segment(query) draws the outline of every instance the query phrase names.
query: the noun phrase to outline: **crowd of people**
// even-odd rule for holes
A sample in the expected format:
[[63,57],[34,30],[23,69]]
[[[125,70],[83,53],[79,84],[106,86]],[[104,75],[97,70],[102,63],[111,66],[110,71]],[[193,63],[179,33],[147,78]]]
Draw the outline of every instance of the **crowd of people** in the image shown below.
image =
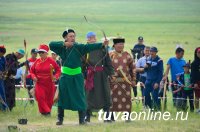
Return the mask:
[[[112,41],[105,38],[104,43],[97,43],[96,33],[92,32],[88,32],[86,36],[87,44],[80,44],[76,42],[76,33],[72,28],[64,31],[62,35],[64,41],[52,41],[49,45],[40,43],[39,47],[31,50],[31,58],[28,58],[23,64],[18,61],[26,55],[25,51],[21,49],[14,53],[6,54],[6,48],[0,45],[0,108],[3,112],[8,108],[11,112],[15,105],[16,91],[16,86],[22,84],[27,89],[30,98],[35,98],[37,102],[40,113],[45,116],[50,116],[53,103],[57,103],[58,109],[58,120],[55,125],[62,125],[64,117],[64,109],[78,111],[79,119],[79,124],[85,124],[89,122],[93,111],[103,109],[107,119],[103,122],[111,122],[115,121],[113,117],[113,112],[125,111],[130,113],[132,110],[132,101],[137,101],[138,92],[137,87],[139,84],[141,91],[141,97],[143,108],[148,109],[153,109],[157,111],[161,111],[161,100],[167,97],[164,89],[171,87],[173,104],[177,110],[187,111],[188,107],[187,102],[189,98],[190,111],[200,113],[199,105],[200,93],[200,47],[197,47],[194,52],[194,58],[193,62],[184,60],[184,50],[181,46],[176,48],[174,57],[169,58],[166,64],[166,70],[164,71],[165,62],[158,56],[159,51],[156,47],[145,46],[143,36],[138,36],[138,42],[131,51],[132,55],[124,49],[125,43],[125,38],[119,37],[112,38]],[[168,77],[169,71],[171,74],[171,82]],[[47,55],[51,49],[51,57]],[[130,96],[133,89],[134,97]],[[24,65],[26,70],[21,69]],[[165,110],[166,108],[166,98],[165,100]],[[35,102],[31,100],[32,105]]]

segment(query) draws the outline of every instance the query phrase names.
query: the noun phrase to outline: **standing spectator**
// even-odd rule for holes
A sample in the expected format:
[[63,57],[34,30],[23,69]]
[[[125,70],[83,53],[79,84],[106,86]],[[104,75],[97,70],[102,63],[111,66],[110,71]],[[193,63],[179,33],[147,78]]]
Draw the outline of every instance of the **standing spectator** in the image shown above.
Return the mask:
[[56,61],[56,62],[59,66],[60,68],[61,66],[61,60],[57,59],[58,57],[58,56],[55,52],[51,51],[51,56],[54,61]]
[[15,80],[14,76],[16,75],[17,71],[18,67],[19,69],[18,60],[24,57],[25,51],[21,49],[18,50],[18,51],[14,53],[8,54],[5,56],[6,60],[6,69],[5,82],[4,80],[5,85],[6,101],[10,110],[11,111],[15,105],[15,95],[16,97],[15,88]]
[[[31,50],[31,58],[29,58],[26,65],[25,76],[25,83],[24,83],[28,91],[29,97],[32,98],[33,98],[33,94],[32,96],[30,92],[33,87],[33,81],[31,77],[30,70],[30,69],[34,63],[37,59],[37,56],[38,50],[34,48]],[[33,104],[34,102],[34,100],[30,100],[30,103]]]
[[200,113],[199,105],[200,93],[200,47],[199,47],[195,49],[194,58],[194,60],[191,65],[191,78],[192,82],[194,85],[195,91],[194,89],[195,93],[195,98],[196,98],[195,102],[195,106],[197,110],[198,113]]
[[194,94],[191,83],[190,67],[190,63],[188,63],[182,67],[184,67],[184,72],[177,75],[177,84],[179,84],[180,90],[178,88],[177,92],[182,92],[182,98],[183,96],[184,100],[182,100],[180,104],[181,104],[181,108],[179,105],[178,109],[180,108],[184,110],[185,111],[187,111],[187,98],[189,98],[190,110],[192,112],[194,112],[194,103],[193,98],[194,100]]
[[[144,87],[147,75],[147,73],[142,71],[141,71],[145,66],[147,62],[147,58],[149,57],[150,53],[150,47],[146,46],[144,50],[144,55],[146,56],[144,56],[137,61],[136,66],[136,71],[140,73],[140,77],[139,78],[141,90],[142,96],[144,99]],[[144,102],[142,99],[143,103],[144,103]]]
[[138,60],[142,57],[144,56],[144,50],[145,46],[143,37],[141,36],[139,36],[138,39],[138,43],[134,45],[133,49],[131,50],[132,52],[133,58]]
[[[22,67],[21,67],[17,69],[17,72],[15,76],[14,75],[15,81],[15,85],[19,85],[16,87],[19,91],[20,90],[22,83],[23,85],[24,77],[24,73],[25,73]],[[18,63],[19,63],[19,62],[18,61]]]
[[[147,60],[147,64],[145,66],[144,71],[148,72],[147,73],[147,76],[145,84],[145,105],[149,107],[150,109],[154,108],[156,110],[160,110],[160,99],[158,99],[159,95],[159,85],[163,75],[163,61],[157,54],[158,51],[156,47],[151,47],[150,52],[150,56]],[[152,95],[153,100],[152,102],[151,96]]]
[[[60,68],[61,68],[61,60],[56,58],[59,56],[55,53],[56,52],[51,51],[51,56],[53,60],[57,63]],[[55,82],[56,86],[59,82],[59,80],[58,80]],[[54,73],[55,75],[55,72]],[[57,87],[56,88],[57,90]]]
[[4,79],[3,81],[4,77],[5,67],[6,61],[4,55],[6,52],[6,48],[4,46],[0,46],[0,110],[3,110],[3,112],[6,108],[6,98],[5,94]]
[[179,73],[183,73],[184,71],[183,67],[186,63],[184,59],[183,60],[184,53],[184,49],[180,47],[178,47],[175,52],[176,56],[175,54],[175,57],[171,57],[168,61],[167,63],[167,67],[163,78],[164,81],[167,81],[167,78],[170,70],[171,74],[171,78],[172,86],[171,85],[172,89],[173,101],[173,105],[176,106],[176,98],[178,98],[180,96],[181,99],[182,96],[181,95],[178,95],[178,93],[173,94],[173,90],[174,92],[177,88],[176,89],[176,85],[172,85],[176,83],[175,80],[176,82],[176,75]]
[[[131,50],[133,57],[135,61],[136,64],[137,61],[138,60],[142,57],[144,56],[144,51],[145,45],[143,44],[144,42],[144,40],[142,36],[139,36],[138,39],[138,43],[134,45],[133,49]],[[138,83],[140,78],[140,74],[138,73],[136,73],[136,84],[133,88],[133,92],[135,97],[137,97],[137,83]]]

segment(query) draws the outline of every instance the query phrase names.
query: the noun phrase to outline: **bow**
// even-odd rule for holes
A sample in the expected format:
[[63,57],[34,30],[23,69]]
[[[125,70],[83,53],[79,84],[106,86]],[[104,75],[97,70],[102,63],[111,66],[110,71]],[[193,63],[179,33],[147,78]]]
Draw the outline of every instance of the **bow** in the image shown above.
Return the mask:
[[[25,78],[28,74],[28,70],[30,69],[28,62],[28,58],[27,47],[27,43],[25,39],[24,38],[24,42],[25,56],[25,64],[26,68],[25,73]],[[26,78],[24,81],[24,86],[26,89]]]
[[[84,16],[84,18],[87,23],[92,25],[99,29],[102,33],[104,37],[105,40],[107,40],[107,39],[106,35],[104,31],[101,27],[96,24],[89,21],[88,20],[86,16]],[[95,66],[95,68],[98,64],[99,63],[103,60],[105,59],[108,54],[108,48],[109,47],[105,46],[105,52],[106,52],[104,56],[103,55],[102,59],[99,60]],[[88,62],[88,64],[89,64],[89,63]]]
[[[27,45],[26,40],[24,38],[24,43],[25,55],[25,62],[27,66],[28,70],[25,72],[29,72],[28,71],[30,68],[28,64],[28,58]],[[27,74],[28,74],[29,73],[27,73]]]
[[26,61],[28,57],[27,50],[27,44],[25,38],[24,41],[24,47],[26,56],[25,54],[25,59]]
[[25,52],[26,54],[27,44],[25,39],[24,38],[24,44]]
[[105,33],[103,29],[99,26],[94,23],[93,23],[89,21],[88,20],[85,15],[84,18],[87,23],[92,25],[98,28],[102,33],[106,41],[107,38]]

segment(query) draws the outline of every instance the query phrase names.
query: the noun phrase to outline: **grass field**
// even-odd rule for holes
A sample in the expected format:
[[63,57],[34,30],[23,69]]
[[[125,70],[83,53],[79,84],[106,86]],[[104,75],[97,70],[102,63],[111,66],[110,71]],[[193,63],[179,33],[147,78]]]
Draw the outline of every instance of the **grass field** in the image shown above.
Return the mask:
[[[165,63],[169,57],[174,56],[174,51],[177,44],[181,44],[185,50],[185,60],[193,60],[193,54],[194,50],[200,43],[200,0],[153,0],[100,0],[79,0],[75,1],[71,0],[62,0],[58,1],[52,0],[0,0],[0,43],[5,45],[7,49],[7,53],[15,51],[19,48],[23,48],[23,39],[27,39],[28,50],[37,46],[41,43],[48,43],[53,40],[62,40],[61,34],[67,27],[75,29],[77,33],[77,42],[86,43],[85,36],[88,31],[95,31],[99,39],[103,37],[100,31],[95,27],[86,23],[83,17],[85,14],[88,19],[101,27],[105,30],[107,36],[116,36],[118,35],[126,37],[126,44],[125,49],[129,51],[137,40],[138,35],[142,35],[145,40],[145,44],[152,46],[157,46],[159,50],[159,54],[163,59]],[[119,122],[110,124],[98,123],[97,119],[92,119],[95,123],[85,126],[78,126],[77,112],[66,111],[64,126],[58,128],[55,124],[56,118],[56,108],[53,108],[51,117],[47,118],[42,117],[38,112],[36,103],[34,106],[28,105],[26,111],[26,115],[28,119],[28,125],[24,126],[18,125],[22,131],[107,131],[179,131],[200,131],[200,115],[193,113],[189,113],[188,121],[135,121],[128,123]],[[18,101],[16,106],[12,113],[0,113],[0,131],[5,131],[8,125],[17,125],[17,121],[17,119],[23,116],[23,107],[25,102]],[[24,89],[17,93],[17,97],[28,97],[26,92]],[[142,109],[141,102],[139,106],[134,103],[133,101],[133,110],[138,112]],[[175,110],[172,106],[171,100],[168,100],[168,108],[171,113],[175,114]],[[168,96],[170,97],[171,93],[169,91]]]

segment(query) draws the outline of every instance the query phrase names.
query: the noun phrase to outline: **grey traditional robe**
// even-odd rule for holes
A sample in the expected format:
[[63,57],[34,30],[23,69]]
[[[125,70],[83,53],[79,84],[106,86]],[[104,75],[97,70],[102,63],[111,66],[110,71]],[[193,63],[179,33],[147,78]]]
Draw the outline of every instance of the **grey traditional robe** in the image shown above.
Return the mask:
[[88,91],[86,91],[87,95],[87,99],[88,109],[95,109],[108,108],[110,107],[112,103],[111,104],[110,86],[108,76],[114,74],[114,69],[112,65],[111,60],[108,53],[107,54],[105,49],[106,48],[90,52],[87,56],[88,56],[86,60],[87,62],[86,66],[95,66],[95,65],[99,66],[103,66],[104,70],[102,71],[96,71],[94,74],[94,87],[92,90]]

